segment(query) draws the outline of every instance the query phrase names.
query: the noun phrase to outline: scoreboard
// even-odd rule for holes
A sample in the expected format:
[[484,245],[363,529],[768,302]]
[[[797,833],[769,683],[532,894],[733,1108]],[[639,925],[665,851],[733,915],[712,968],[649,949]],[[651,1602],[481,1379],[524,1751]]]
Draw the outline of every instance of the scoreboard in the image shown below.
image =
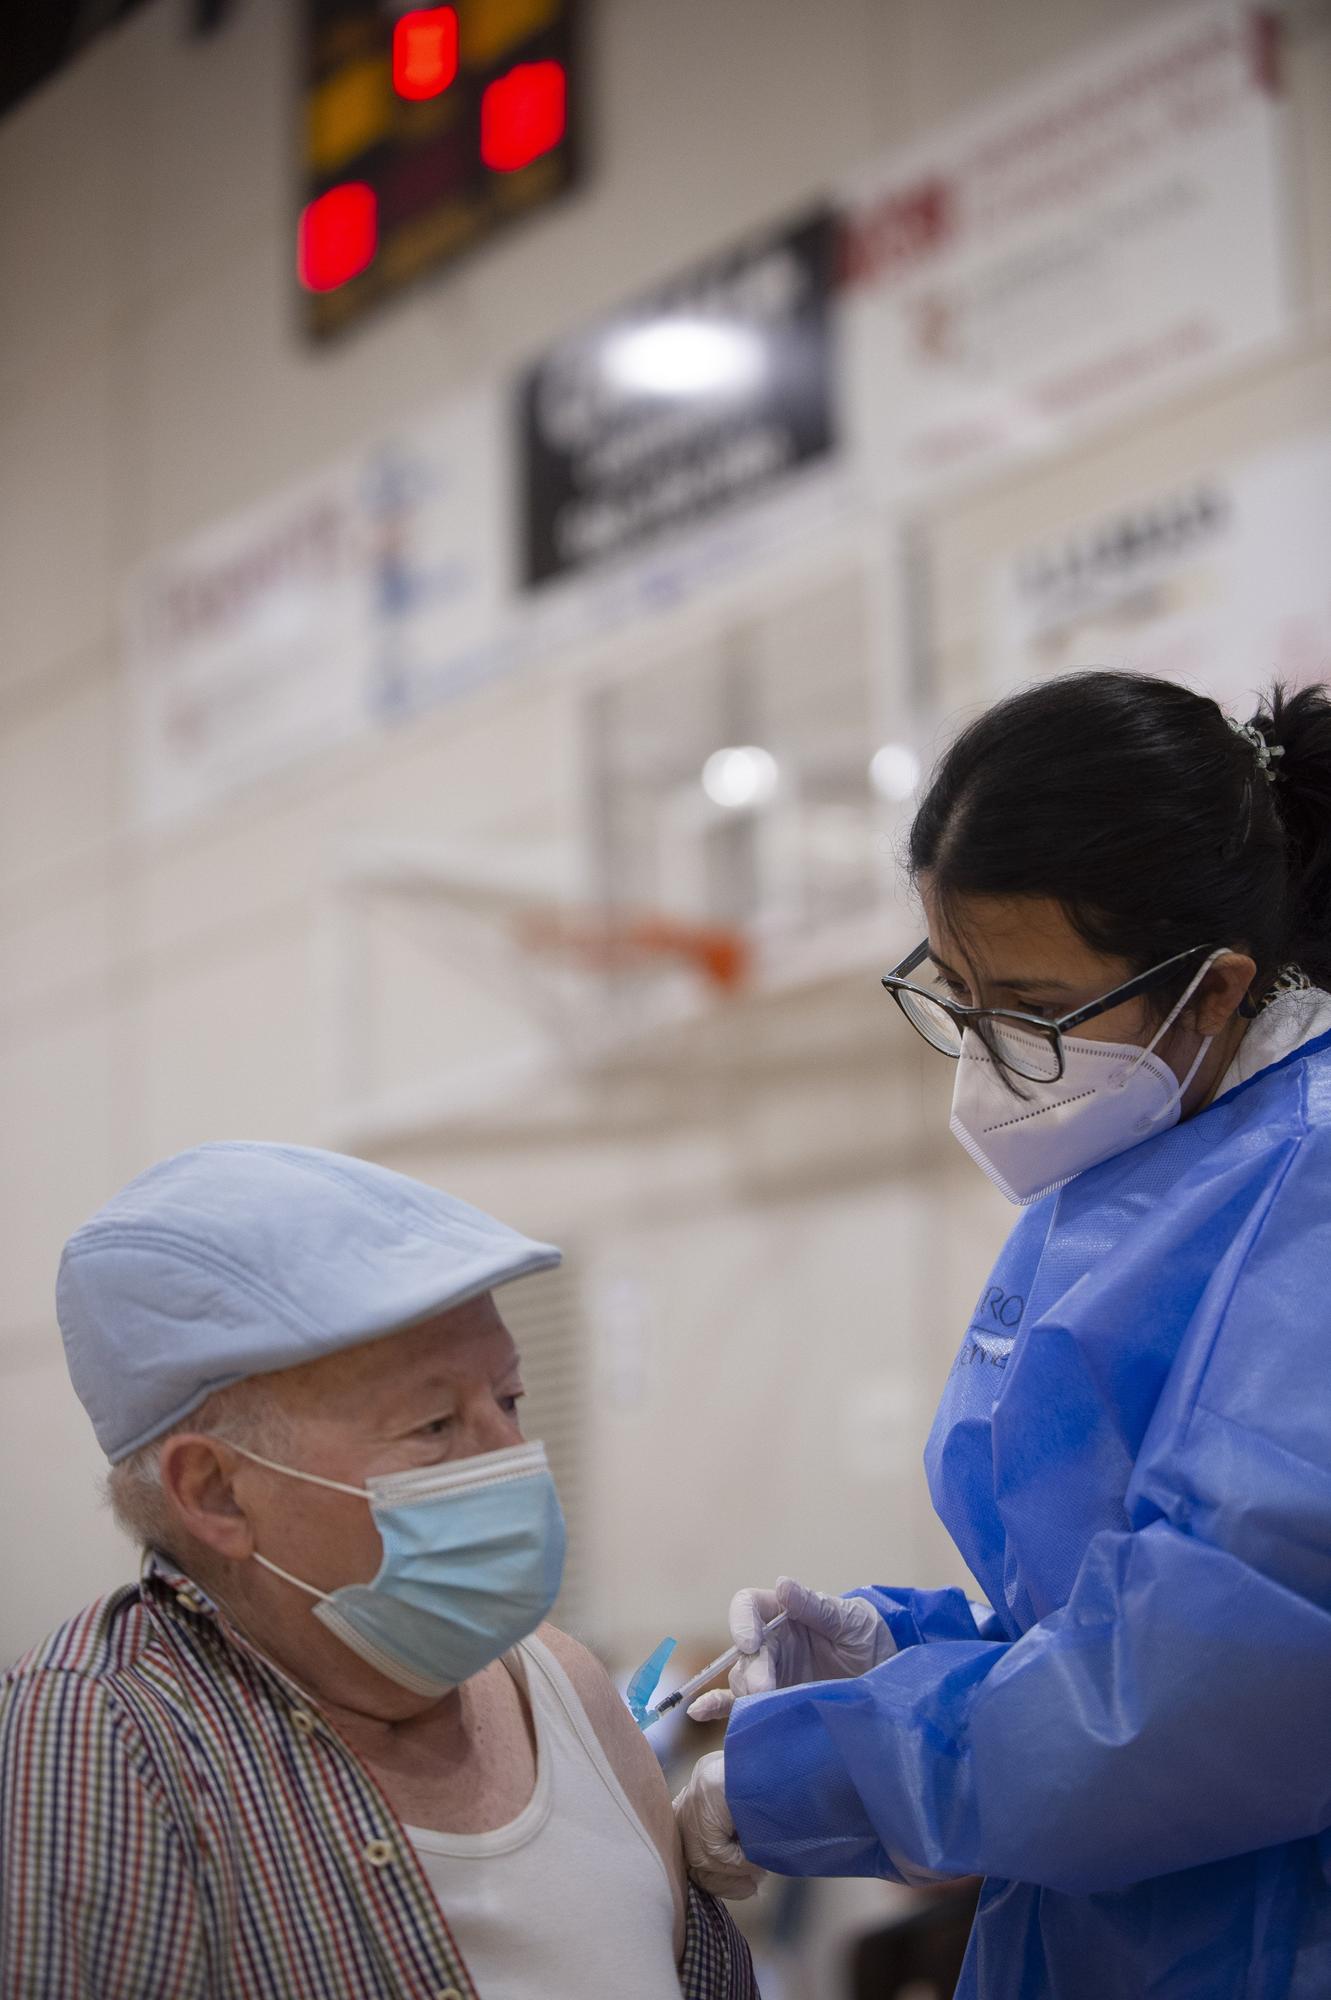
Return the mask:
[[304,0],[302,202],[297,225],[296,264],[306,330],[317,340],[336,334],[424,274],[463,255],[518,218],[540,209],[574,186],[578,176],[579,84],[576,0],[460,0],[456,6],[408,7],[363,0]]

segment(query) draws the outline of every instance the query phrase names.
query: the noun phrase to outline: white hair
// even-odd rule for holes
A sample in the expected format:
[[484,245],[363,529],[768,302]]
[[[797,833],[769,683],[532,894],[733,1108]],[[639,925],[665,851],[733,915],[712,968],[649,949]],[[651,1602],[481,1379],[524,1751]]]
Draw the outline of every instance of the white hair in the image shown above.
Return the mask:
[[273,1458],[281,1458],[289,1444],[292,1427],[290,1412],[273,1380],[260,1374],[215,1391],[190,1413],[108,1470],[103,1491],[119,1526],[141,1547],[154,1550],[196,1570],[208,1557],[175,1518],[161,1479],[161,1450],[169,1438],[184,1433],[202,1433]]

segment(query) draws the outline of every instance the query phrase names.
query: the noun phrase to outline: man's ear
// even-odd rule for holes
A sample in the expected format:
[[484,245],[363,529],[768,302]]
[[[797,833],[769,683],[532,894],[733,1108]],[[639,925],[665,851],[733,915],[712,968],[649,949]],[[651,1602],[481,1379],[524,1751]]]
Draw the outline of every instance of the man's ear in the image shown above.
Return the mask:
[[246,1561],[254,1551],[254,1537],[248,1517],[236,1495],[233,1483],[239,1455],[222,1441],[205,1433],[175,1433],[163,1445],[160,1456],[161,1484],[170,1508],[193,1539],[232,1561]]
[[1245,953],[1227,952],[1209,970],[1187,1012],[1202,1035],[1217,1035],[1232,1021],[1256,974],[1256,962]]

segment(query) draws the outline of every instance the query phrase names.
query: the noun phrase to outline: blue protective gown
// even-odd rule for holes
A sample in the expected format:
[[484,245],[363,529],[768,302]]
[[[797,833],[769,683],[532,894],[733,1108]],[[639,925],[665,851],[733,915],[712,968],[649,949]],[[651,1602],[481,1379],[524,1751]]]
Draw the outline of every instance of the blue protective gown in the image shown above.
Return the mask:
[[1203,1113],[1082,1175],[1022,1214],[979,1301],[939,1407],[925,1459],[934,1505],[994,1610],[974,1613],[961,1592],[867,1589],[902,1650],[861,1678],[800,1686],[738,1703],[726,1738],[727,1793],[743,1848],[754,1861],[787,1875],[898,1875],[896,1864],[986,1878],[958,1998],[981,2000],[1331,2000],[1331,1035],[1323,1035],[1233,1090]]

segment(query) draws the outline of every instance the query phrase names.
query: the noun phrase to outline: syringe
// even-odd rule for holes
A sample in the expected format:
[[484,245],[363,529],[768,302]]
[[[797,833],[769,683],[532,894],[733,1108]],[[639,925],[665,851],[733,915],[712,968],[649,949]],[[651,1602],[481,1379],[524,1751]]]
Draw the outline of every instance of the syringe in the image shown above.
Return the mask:
[[[649,1710],[647,1727],[701,1691],[721,1673],[729,1670],[742,1656],[743,1648],[732,1646]],[[787,1613],[781,1612],[763,1629],[763,1641],[787,1621]]]

